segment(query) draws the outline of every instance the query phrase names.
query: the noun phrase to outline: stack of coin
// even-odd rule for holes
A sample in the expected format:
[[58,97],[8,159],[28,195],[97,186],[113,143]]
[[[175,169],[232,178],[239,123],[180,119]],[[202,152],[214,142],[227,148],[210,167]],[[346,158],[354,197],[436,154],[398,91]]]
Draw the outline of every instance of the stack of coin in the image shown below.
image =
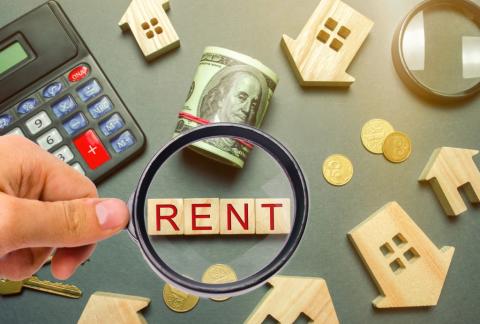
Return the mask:
[[[227,265],[223,264],[214,264],[208,268],[205,272],[202,277],[202,282],[206,283],[215,284],[227,283],[237,281],[237,276],[233,269]],[[211,300],[218,301],[224,301],[229,299],[231,297],[217,297],[215,298],[211,298]]]
[[399,163],[408,159],[411,153],[412,149],[411,141],[406,134],[398,131],[395,131],[391,124],[384,120],[380,119],[373,119],[364,124],[361,133],[361,139],[364,146],[367,150],[375,154],[383,154],[388,161],[395,163]]
[[187,312],[194,308],[197,304],[199,300],[199,297],[186,293],[176,288],[175,288],[168,284],[165,284],[163,291],[163,298],[165,303],[167,307],[176,312],[182,313],[183,312]]

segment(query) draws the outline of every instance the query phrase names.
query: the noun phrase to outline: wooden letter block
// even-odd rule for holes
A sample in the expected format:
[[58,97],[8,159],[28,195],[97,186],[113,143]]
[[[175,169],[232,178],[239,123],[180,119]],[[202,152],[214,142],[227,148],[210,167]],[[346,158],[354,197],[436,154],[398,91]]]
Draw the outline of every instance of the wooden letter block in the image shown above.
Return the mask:
[[184,235],[190,235],[219,234],[219,198],[194,198],[192,199],[184,199]]
[[96,292],[91,295],[84,309],[78,322],[78,324],[102,324],[106,323],[127,324],[144,324],[147,322],[142,315],[137,312],[147,307],[150,303],[150,299],[142,297],[116,294],[105,292]]
[[255,229],[256,234],[285,234],[289,233],[291,228],[290,205],[290,199],[255,199],[256,231]]
[[148,199],[147,215],[148,221],[147,229],[148,235],[182,235],[184,232],[183,207],[183,199]]
[[452,216],[456,216],[468,210],[458,190],[460,186],[464,186],[467,196],[472,203],[480,203],[480,173],[472,157],[478,154],[479,150],[445,147],[435,149],[426,166],[420,176],[418,181],[428,181],[431,185],[447,215]]
[[273,287],[262,300],[245,322],[247,324],[263,324],[269,314],[279,323],[295,323],[301,313],[305,314],[312,322],[311,323],[335,324],[339,323],[334,306],[325,281],[321,278],[279,276],[275,276],[267,282]]
[[220,199],[220,234],[255,234],[255,199]]
[[169,0],[132,0],[127,10],[124,14],[119,23],[120,28],[124,31],[131,30],[143,54],[147,60],[151,60],[172,49],[177,48],[180,44],[179,38],[170,21],[165,11],[169,9]]
[[300,84],[304,86],[347,86],[354,82],[354,78],[345,72],[373,26],[373,22],[340,0],[322,0],[302,30],[298,37],[294,40],[283,34],[282,45]]
[[350,231],[348,236],[374,279],[381,293],[373,302],[374,306],[378,308],[387,308],[433,306],[437,304],[454,252],[454,248],[449,246],[438,249],[400,206],[397,202],[390,202]]

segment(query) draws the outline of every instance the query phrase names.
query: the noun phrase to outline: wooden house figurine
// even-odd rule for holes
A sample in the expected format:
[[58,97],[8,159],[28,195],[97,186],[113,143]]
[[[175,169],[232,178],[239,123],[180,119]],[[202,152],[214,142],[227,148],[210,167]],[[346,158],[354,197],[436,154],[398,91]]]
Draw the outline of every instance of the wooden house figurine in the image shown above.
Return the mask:
[[354,82],[354,78],[345,72],[347,68],[368,35],[373,26],[373,22],[340,0],[322,0],[319,4],[297,38],[294,40],[283,34],[282,45],[300,84],[304,86],[347,86]]
[[166,13],[170,6],[168,0],[132,0],[128,8],[121,19],[119,23],[120,28],[124,31],[131,30],[144,56],[148,60],[152,60],[165,53],[175,48],[179,47],[180,43],[178,36],[169,19]]
[[472,158],[480,152],[476,150],[447,147],[442,147],[434,150],[426,166],[420,176],[418,181],[429,181],[447,215],[452,216],[457,216],[467,210],[467,208],[459,192],[459,187],[464,186],[467,196],[472,203],[480,203],[480,172]]
[[378,308],[388,308],[433,306],[437,304],[440,295],[448,272],[455,249],[446,245],[439,250],[434,244],[401,207],[397,202],[389,202],[349,232],[348,236],[374,279],[381,293],[378,297],[373,300],[373,305]]
[[295,323],[297,319],[301,314],[305,314],[313,323],[332,324],[337,324],[339,323],[333,303],[325,280],[321,278],[309,277],[275,276],[268,281],[272,287],[245,322],[245,324],[257,324],[264,323],[267,317],[271,316],[279,323]]

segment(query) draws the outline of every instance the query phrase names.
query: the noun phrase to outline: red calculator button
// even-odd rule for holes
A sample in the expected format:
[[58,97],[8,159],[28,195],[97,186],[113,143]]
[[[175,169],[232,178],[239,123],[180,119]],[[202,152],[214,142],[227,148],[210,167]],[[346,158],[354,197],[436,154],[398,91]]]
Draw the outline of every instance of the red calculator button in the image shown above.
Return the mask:
[[71,70],[68,75],[68,78],[70,82],[77,82],[81,80],[86,77],[89,73],[90,70],[89,70],[88,66],[84,65],[79,65]]
[[90,168],[94,170],[106,162],[110,160],[110,157],[104,146],[93,130],[89,130],[74,139],[74,143],[76,147]]

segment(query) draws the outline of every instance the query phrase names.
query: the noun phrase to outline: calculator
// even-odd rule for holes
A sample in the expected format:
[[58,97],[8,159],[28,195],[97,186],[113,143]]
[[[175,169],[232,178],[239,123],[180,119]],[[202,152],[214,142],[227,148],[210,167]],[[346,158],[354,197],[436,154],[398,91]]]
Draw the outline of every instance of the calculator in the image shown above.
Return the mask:
[[49,1],[0,29],[0,135],[15,134],[26,137],[92,180],[97,182],[129,160],[140,153],[145,143],[144,134],[107,78],[83,41],[57,2]]

